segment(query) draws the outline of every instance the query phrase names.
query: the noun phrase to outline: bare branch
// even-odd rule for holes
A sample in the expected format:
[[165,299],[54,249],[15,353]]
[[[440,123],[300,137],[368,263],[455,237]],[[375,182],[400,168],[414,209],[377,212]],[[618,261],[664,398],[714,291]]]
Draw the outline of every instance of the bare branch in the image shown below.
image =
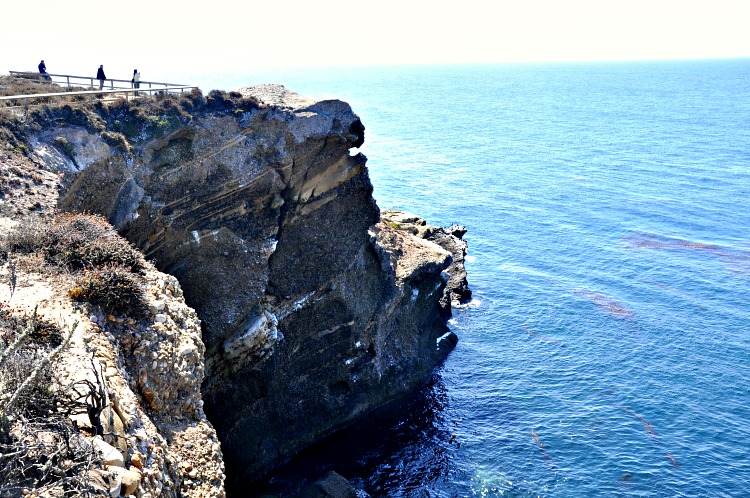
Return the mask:
[[37,314],[38,306],[36,306],[27,326],[24,330],[21,335],[17,337],[11,345],[4,351],[0,355],[0,367],[2,367],[8,357],[20,348],[34,331],[36,326]]
[[9,280],[10,296],[8,300],[9,301],[11,300],[14,294],[16,287],[17,283],[17,279],[16,266],[14,260],[8,255]]

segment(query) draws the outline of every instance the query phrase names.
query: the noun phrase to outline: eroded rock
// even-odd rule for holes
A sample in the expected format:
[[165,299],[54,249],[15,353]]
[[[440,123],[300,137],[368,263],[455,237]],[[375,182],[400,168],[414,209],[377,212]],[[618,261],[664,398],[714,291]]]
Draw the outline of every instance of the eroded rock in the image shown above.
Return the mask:
[[451,306],[460,306],[470,301],[472,295],[468,284],[466,271],[464,265],[467,252],[467,245],[463,238],[467,231],[465,227],[458,225],[443,228],[430,225],[422,218],[416,215],[402,211],[394,210],[385,210],[380,213],[382,222],[393,228],[407,232],[438,245],[451,254],[452,260],[446,271],[449,277],[442,300],[442,304],[445,309],[449,310]]
[[[420,386],[455,344],[456,338],[445,326],[451,303],[466,296],[446,294],[447,274],[462,266],[465,249],[457,230],[444,233],[406,215],[388,223],[374,201],[365,158],[354,150],[364,142],[364,126],[346,103],[334,100],[311,101],[274,84],[241,89],[241,96],[258,104],[243,107],[215,106],[194,112],[190,119],[174,120],[159,133],[135,133],[127,147],[107,148],[95,139],[96,131],[81,128],[64,136],[63,129],[50,129],[34,138],[37,149],[50,152],[55,137],[66,136],[76,163],[61,156],[49,161],[67,175],[60,203],[61,208],[102,212],[162,270],[178,279],[186,301],[200,315],[206,362],[203,390],[205,409],[222,442],[222,452],[235,485],[256,478],[296,452],[342,426]],[[185,414],[183,424],[203,412],[192,392],[204,378],[201,368],[181,369],[203,354],[202,346],[174,335],[181,328],[195,329],[198,320],[155,295],[149,306],[154,315],[149,338],[128,338],[131,355],[145,361],[125,360],[134,388],[153,414]],[[128,130],[129,123],[110,121],[106,126]],[[173,469],[173,479],[193,479]],[[168,285],[158,293],[171,297]]]

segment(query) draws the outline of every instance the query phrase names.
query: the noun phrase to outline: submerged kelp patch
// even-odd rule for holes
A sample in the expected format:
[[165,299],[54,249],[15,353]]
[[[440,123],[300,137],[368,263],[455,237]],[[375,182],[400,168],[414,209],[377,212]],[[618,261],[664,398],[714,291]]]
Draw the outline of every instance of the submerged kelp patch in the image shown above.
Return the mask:
[[677,250],[685,250],[705,253],[716,257],[729,267],[732,272],[745,275],[750,275],[750,251],[714,244],[700,242],[696,242],[654,234],[640,233],[635,233],[625,238],[624,240],[628,247],[634,249]]
[[634,317],[636,315],[626,305],[602,293],[589,291],[581,289],[574,289],[575,293],[593,302],[598,307],[606,311],[613,316],[620,318]]

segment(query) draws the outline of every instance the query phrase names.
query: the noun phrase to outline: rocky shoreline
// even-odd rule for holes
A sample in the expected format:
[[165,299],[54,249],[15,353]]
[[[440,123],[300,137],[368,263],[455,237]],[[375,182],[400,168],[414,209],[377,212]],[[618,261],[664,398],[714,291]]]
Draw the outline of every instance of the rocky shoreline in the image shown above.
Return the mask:
[[[348,105],[339,101],[311,101],[276,85],[263,85],[234,92],[146,99],[133,103],[65,105],[28,116],[15,124],[0,164],[8,170],[17,163],[44,178],[38,187],[32,179],[21,179],[0,197],[0,209],[6,228],[26,223],[26,216],[48,216],[55,205],[66,211],[101,213],[164,274],[149,266],[143,285],[150,306],[147,315],[138,319],[105,315],[93,308],[75,311],[60,288],[55,291],[58,307],[81,322],[82,337],[76,343],[98,359],[114,397],[108,405],[120,407],[124,445],[119,449],[126,467],[136,467],[141,479],[136,496],[217,496],[255,480],[308,445],[420,386],[456,344],[457,338],[446,326],[452,307],[471,298],[462,261],[466,253],[463,227],[437,228],[406,212],[380,211],[373,197],[364,155],[351,152],[364,142],[364,126]],[[30,290],[38,287],[31,272],[20,276]],[[37,190],[47,192],[29,205],[24,205]],[[138,437],[147,427],[154,428],[146,440]],[[342,482],[335,476],[327,476],[323,482]]]

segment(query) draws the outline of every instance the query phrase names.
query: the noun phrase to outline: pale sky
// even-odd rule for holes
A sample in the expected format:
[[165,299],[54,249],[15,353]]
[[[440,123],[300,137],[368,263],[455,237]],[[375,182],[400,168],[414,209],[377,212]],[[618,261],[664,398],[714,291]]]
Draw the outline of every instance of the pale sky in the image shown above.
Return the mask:
[[548,61],[619,60],[750,57],[750,0],[601,0],[597,1],[507,0],[179,0],[0,0],[0,74],[10,70],[34,70],[43,58],[50,73],[94,75],[100,63],[110,78],[129,79],[135,67],[141,71],[144,80],[173,81],[179,74],[214,72],[250,73],[261,68],[278,67]]

